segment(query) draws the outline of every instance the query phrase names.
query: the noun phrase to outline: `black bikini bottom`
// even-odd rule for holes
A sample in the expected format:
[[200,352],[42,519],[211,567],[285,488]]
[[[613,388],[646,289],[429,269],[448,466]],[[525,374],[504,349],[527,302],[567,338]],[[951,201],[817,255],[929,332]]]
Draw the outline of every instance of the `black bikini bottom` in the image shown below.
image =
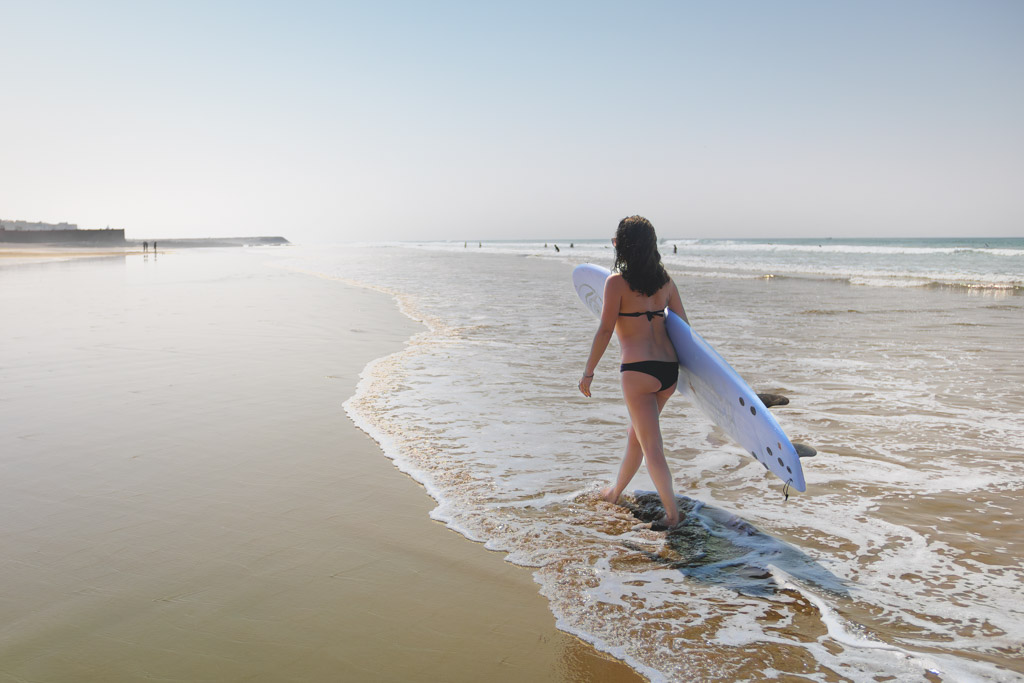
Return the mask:
[[629,371],[636,371],[645,373],[654,377],[660,381],[662,391],[674,385],[678,380],[679,366],[677,362],[673,361],[664,361],[649,360],[643,361],[620,364],[620,372]]

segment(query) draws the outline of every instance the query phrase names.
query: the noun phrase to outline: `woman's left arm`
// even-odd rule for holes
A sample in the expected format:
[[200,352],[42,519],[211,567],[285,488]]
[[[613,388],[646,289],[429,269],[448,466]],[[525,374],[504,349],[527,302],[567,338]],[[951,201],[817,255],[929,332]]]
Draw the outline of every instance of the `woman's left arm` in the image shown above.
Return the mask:
[[670,280],[671,286],[669,293],[668,309],[680,316],[683,321],[689,324],[689,321],[682,303],[677,287],[674,282],[675,281]]
[[622,276],[612,275],[606,279],[604,290],[602,311],[598,328],[594,337],[583,375],[578,385],[581,392],[587,397],[591,396],[590,387],[597,365],[607,348],[615,328],[621,303],[621,293],[618,283]]

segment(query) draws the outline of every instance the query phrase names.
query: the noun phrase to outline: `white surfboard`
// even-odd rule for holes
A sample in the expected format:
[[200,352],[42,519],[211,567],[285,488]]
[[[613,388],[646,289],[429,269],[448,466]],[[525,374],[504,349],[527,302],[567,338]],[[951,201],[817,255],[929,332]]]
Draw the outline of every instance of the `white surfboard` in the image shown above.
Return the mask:
[[[799,458],[794,447],[777,422],[754,391],[704,339],[676,314],[666,310],[666,327],[680,363],[680,390],[687,390],[704,413],[748,453],[786,484],[801,492],[807,490]],[[573,283],[581,300],[591,313],[599,317],[602,309],[604,284],[611,271],[593,264],[583,264],[573,269]]]

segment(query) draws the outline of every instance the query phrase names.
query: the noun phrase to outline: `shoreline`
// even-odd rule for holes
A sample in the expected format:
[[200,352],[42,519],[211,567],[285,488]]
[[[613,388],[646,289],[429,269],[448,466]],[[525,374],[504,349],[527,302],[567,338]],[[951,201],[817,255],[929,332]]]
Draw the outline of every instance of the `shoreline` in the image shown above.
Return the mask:
[[165,259],[79,260],[53,267],[0,269],[0,308],[21,333],[9,342],[0,398],[9,408],[0,450],[5,453],[0,508],[8,521],[0,579],[6,622],[0,629],[0,671],[32,680],[129,680],[145,677],[234,680],[331,680],[353,676],[368,680],[643,680],[635,671],[560,630],[529,571],[428,519],[434,502],[416,482],[400,472],[342,410],[367,362],[400,349],[418,328],[383,294],[267,267],[261,257],[234,250],[171,256]]
[[[73,260],[84,258],[94,258],[136,255],[154,255],[168,253],[181,249],[266,247],[271,246],[291,246],[290,242],[283,237],[273,236],[256,236],[233,238],[170,238],[156,242],[151,240],[129,239],[118,245],[34,242],[0,242],[0,266]],[[162,244],[158,252],[155,246],[151,252],[143,244]]]
[[0,244],[0,267],[29,264],[36,264],[90,258],[119,257],[135,253],[143,253],[123,248],[112,248],[108,246],[96,247],[37,244],[26,244],[22,246],[10,244]]
[[[511,552],[510,560],[544,568],[534,573],[562,626],[656,679],[755,677],[758,667],[796,676],[866,678],[937,667],[991,677],[1001,668],[1017,669],[1005,648],[1018,636],[1018,610],[1010,605],[1016,571],[1009,556],[1020,538],[1013,527],[993,524],[982,538],[961,538],[951,523],[941,533],[955,562],[977,560],[993,568],[983,587],[971,572],[945,571],[949,592],[978,591],[963,604],[965,619],[994,625],[973,644],[953,644],[960,630],[943,618],[925,579],[907,579],[907,570],[927,578],[951,560],[934,548],[904,566],[898,552],[906,538],[923,549],[938,532],[931,522],[942,509],[985,525],[991,508],[1010,516],[1020,503],[995,486],[968,487],[976,504],[960,495],[960,481],[1006,482],[1004,464],[1018,460],[1021,451],[1000,442],[1021,432],[1007,420],[1020,405],[1018,374],[1003,369],[1021,325],[1019,299],[979,300],[944,291],[879,289],[797,279],[720,279],[684,277],[687,306],[702,331],[757,390],[789,394],[793,404],[778,412],[789,437],[811,443],[823,454],[810,462],[808,492],[785,500],[784,487],[743,451],[730,446],[690,401],[671,401],[664,431],[680,496],[708,506],[678,535],[661,537],[636,524],[646,505],[610,508],[586,494],[619,465],[620,428],[626,423],[613,356],[595,379],[600,393],[588,402],[570,395],[579,357],[590,340],[583,310],[567,282],[572,266],[561,259],[525,259],[519,254],[403,249],[389,245],[298,253],[292,262],[326,277],[343,277],[399,294],[400,306],[432,329],[412,340],[405,351],[368,370],[367,392],[357,398],[359,414],[402,469],[424,482],[439,506],[431,513],[468,537]],[[919,617],[951,643],[939,648],[911,629],[890,629],[881,615]],[[912,509],[891,502],[910,489],[921,492]],[[845,582],[863,582],[872,589],[848,601]],[[892,427],[880,423],[874,405],[886,405],[894,414]],[[893,646],[884,656],[872,656],[871,637]],[[936,479],[933,454],[941,453],[947,477]],[[954,381],[963,372],[985,379],[965,386]],[[993,431],[964,433],[961,426],[991,424]],[[630,488],[653,489],[645,471]],[[879,467],[892,481],[876,481]]]

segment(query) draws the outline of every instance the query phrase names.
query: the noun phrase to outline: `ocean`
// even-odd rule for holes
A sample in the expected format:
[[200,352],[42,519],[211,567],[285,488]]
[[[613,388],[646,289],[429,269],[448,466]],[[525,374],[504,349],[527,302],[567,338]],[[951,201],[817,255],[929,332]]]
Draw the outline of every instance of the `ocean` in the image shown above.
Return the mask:
[[808,491],[784,497],[781,484],[708,421],[682,391],[670,400],[661,420],[665,446],[686,523],[668,535],[650,531],[646,523],[657,513],[653,486],[642,467],[622,508],[598,501],[597,490],[614,479],[628,424],[618,385],[618,351],[614,341],[598,368],[590,400],[576,390],[596,324],[572,291],[570,272],[580,262],[612,266],[611,240],[381,243],[291,248],[278,266],[389,292],[407,315],[425,326],[401,352],[375,360],[364,371],[358,391],[345,405],[348,416],[437,501],[432,517],[530,569],[560,628],[623,660],[653,681],[703,680],[1024,681],[1024,391],[1024,239],[796,240],[663,240],[659,247],[695,329],[759,392],[780,393],[792,403],[772,409],[790,439],[814,446],[819,455],[803,461]]

